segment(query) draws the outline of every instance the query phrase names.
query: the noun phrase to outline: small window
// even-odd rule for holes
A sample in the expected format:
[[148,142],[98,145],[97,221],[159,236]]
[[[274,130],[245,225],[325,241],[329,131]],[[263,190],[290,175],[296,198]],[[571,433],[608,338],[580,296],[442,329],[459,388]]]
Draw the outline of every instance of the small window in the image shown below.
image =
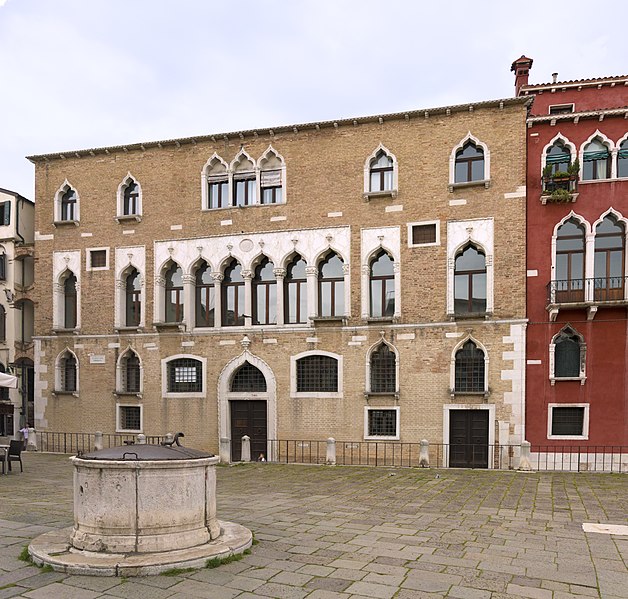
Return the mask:
[[565,114],[574,112],[575,106],[574,104],[564,104],[560,105],[549,105],[549,114],[554,115]]
[[282,198],[282,174],[281,170],[267,170],[260,173],[261,191],[262,195],[261,200],[261,204],[275,204],[282,203],[283,199]]
[[228,188],[228,179],[224,176],[208,177],[208,208],[213,209],[227,207],[229,199]]
[[77,391],[77,361],[75,356],[66,350],[66,353],[61,357],[59,366],[60,368],[60,391],[68,393],[73,393]]
[[391,191],[393,188],[393,176],[394,164],[393,159],[382,150],[380,150],[370,164],[370,182],[369,191],[376,192]]
[[473,246],[469,245],[456,256],[454,275],[454,310],[457,315],[466,314],[482,313],[486,312],[486,303],[487,298],[486,287],[487,274],[486,269],[486,261],[484,253]]
[[139,203],[139,186],[135,181],[131,179],[124,189],[123,198],[123,215],[128,216],[140,214]]
[[167,391],[170,393],[198,393],[203,391],[202,376],[203,378],[202,363],[198,360],[187,358],[180,358],[168,362],[167,367]]
[[396,353],[383,343],[372,352],[370,359],[370,393],[395,393],[397,388],[396,375]]
[[628,177],[628,138],[620,144],[617,155],[617,176],[623,178]]
[[456,152],[455,163],[455,174],[454,183],[464,183],[484,180],[484,153],[483,149],[472,142],[468,140],[461,149]]
[[305,392],[313,392],[334,393],[338,392],[338,361],[333,357],[322,355],[310,355],[297,360],[297,381],[296,390],[298,393]]
[[586,347],[581,336],[574,330],[570,327],[566,325],[554,338],[550,347],[551,356],[550,363],[553,363],[553,371],[550,378],[555,379],[565,379],[570,380],[579,379],[584,382],[585,374],[585,365]]
[[7,201],[8,202],[0,202],[0,225],[10,225],[10,214],[11,202]]
[[484,353],[473,341],[469,340],[456,352],[455,359],[455,393],[482,393],[486,391],[485,384],[485,357]]
[[233,392],[267,392],[267,387],[266,380],[263,374],[259,369],[248,362],[245,362],[234,374],[231,382],[230,391]]
[[563,173],[567,171],[571,161],[571,153],[568,147],[561,141],[557,140],[547,151],[545,158],[545,165],[551,167],[551,175],[561,172]]
[[136,353],[130,350],[122,357],[120,375],[121,373],[122,392],[127,393],[139,393],[141,388],[141,377],[140,360]]
[[103,249],[104,250],[90,250],[90,265],[91,269],[106,268],[107,266],[107,251]]
[[72,221],[77,220],[77,199],[76,192],[70,188],[63,193],[61,197],[61,221]]
[[125,432],[140,432],[142,429],[142,411],[141,406],[118,405],[118,431]]
[[548,409],[548,438],[577,439],[588,439],[589,431],[589,404],[549,404]]
[[125,279],[125,326],[130,327],[139,326],[141,321],[141,277],[139,272],[133,267],[128,273]]
[[386,438],[389,439],[399,439],[399,408],[370,408],[365,408],[366,414],[365,438],[370,439]]
[[434,222],[416,223],[408,223],[408,247],[428,246],[439,245],[439,221]]
[[5,279],[6,281],[6,265],[7,263],[6,254],[2,253],[0,255],[0,280],[4,281]]
[[165,274],[165,322],[170,323],[178,323],[183,321],[184,315],[184,300],[183,273],[181,267],[177,264],[173,262]]
[[583,180],[597,180],[610,178],[611,172],[611,163],[609,150],[600,139],[595,139],[585,146],[583,156]]
[[66,329],[74,329],[77,325],[77,311],[78,307],[77,298],[77,278],[73,273],[69,272],[63,282],[63,327]]

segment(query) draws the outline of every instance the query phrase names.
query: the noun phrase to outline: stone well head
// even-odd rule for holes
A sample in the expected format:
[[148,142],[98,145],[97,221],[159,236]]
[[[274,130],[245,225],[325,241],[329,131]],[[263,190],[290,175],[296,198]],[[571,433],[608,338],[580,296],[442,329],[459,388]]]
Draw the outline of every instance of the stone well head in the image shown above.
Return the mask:
[[74,527],[70,536],[70,543],[76,549],[93,552],[120,553],[148,553],[186,549],[205,544],[219,537],[221,530],[216,515],[216,479],[215,466],[220,461],[218,457],[188,447],[141,444],[104,449],[71,458],[74,466]]

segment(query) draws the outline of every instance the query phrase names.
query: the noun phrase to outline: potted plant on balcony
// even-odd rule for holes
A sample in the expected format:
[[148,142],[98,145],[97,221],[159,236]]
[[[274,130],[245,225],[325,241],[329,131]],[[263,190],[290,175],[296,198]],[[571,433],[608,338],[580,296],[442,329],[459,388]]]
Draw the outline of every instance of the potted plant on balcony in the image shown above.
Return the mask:
[[567,203],[572,200],[572,196],[571,192],[567,189],[560,187],[553,190],[549,195],[547,201],[551,203]]

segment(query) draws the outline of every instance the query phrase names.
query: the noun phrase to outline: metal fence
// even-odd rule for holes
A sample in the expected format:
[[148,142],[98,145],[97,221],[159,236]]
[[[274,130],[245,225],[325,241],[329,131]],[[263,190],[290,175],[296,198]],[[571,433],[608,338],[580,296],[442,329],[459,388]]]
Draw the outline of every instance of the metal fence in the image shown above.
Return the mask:
[[[38,450],[47,452],[73,454],[90,452],[94,451],[96,435],[92,433],[47,432],[36,432],[37,444]],[[106,448],[125,445],[125,443],[136,442],[136,435],[132,434],[102,434],[102,447]],[[146,436],[146,443],[160,443],[163,437],[155,436]]]

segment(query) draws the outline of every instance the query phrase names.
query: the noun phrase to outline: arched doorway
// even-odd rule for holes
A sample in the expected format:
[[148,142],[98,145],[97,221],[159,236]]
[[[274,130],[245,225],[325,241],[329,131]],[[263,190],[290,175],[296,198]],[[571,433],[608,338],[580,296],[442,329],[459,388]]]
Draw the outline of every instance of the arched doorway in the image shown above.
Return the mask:
[[266,363],[259,358],[246,351],[225,366],[219,378],[219,416],[220,452],[221,460],[227,462],[240,461],[242,456],[242,435],[248,435],[251,440],[251,457],[254,461],[262,453],[266,459],[273,460],[273,451],[272,442],[276,437],[276,384],[274,375]]

